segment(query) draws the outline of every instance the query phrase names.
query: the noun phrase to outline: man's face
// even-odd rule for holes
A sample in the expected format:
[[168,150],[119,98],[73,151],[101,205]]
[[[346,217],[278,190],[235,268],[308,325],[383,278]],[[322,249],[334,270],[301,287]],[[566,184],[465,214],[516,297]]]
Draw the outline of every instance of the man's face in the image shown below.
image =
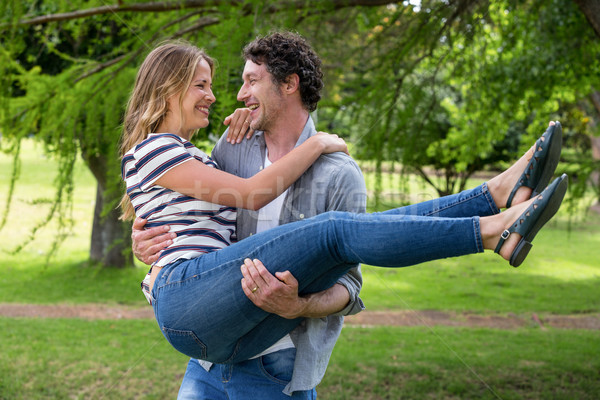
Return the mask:
[[245,65],[242,78],[244,82],[237,96],[238,101],[243,101],[247,107],[251,109],[251,127],[255,130],[269,131],[270,128],[274,126],[275,121],[280,118],[286,118],[282,114],[284,97],[279,86],[273,83],[271,74],[266,69],[264,64],[260,65],[248,60]]

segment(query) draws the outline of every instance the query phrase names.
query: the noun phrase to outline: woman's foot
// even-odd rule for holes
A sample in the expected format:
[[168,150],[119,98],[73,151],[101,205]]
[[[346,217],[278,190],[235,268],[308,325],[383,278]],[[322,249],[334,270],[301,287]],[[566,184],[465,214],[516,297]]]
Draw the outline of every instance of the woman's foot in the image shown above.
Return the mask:
[[505,171],[488,181],[488,188],[498,208],[507,208],[524,202],[545,188],[554,173],[560,154],[562,142],[562,130],[559,124],[551,121],[547,130],[525,154],[514,164]]
[[556,214],[566,193],[568,182],[568,177],[564,173],[562,176],[554,180],[544,191],[534,198],[516,205],[497,215],[488,217],[484,217],[480,219],[481,232],[485,249],[493,249],[514,266],[518,267],[524,260],[532,246],[532,241],[541,228]]
[[[527,167],[535,151],[535,145],[533,145],[521,158],[506,170],[488,181],[488,187],[493,198],[498,208],[501,209],[506,208],[507,201],[512,189],[513,189],[519,180],[523,172]],[[530,199],[533,189],[526,186],[522,186],[516,190],[512,204],[514,206]]]
[[[514,223],[534,201],[534,198],[522,202],[496,215],[480,218],[480,225],[484,248],[488,250],[495,250],[499,242],[504,231]],[[498,253],[505,259],[509,260],[518,243],[522,237],[519,233],[509,235]]]

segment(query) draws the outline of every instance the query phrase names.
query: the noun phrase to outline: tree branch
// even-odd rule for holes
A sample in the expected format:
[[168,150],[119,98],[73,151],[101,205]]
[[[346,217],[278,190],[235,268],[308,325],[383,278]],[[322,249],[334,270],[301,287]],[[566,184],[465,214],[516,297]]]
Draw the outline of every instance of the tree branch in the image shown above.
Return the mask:
[[125,12],[162,12],[194,8],[202,8],[227,3],[234,5],[238,5],[242,2],[234,0],[227,1],[223,0],[185,0],[183,1],[170,1],[164,2],[142,3],[108,5],[99,7],[62,13],[50,14],[23,20],[17,22],[17,25],[38,25],[52,22],[86,18],[91,16]]
[[[162,12],[195,8],[202,8],[222,5],[239,6],[243,5],[244,1],[234,0],[182,0],[180,1],[171,1],[147,3],[119,4],[110,5],[69,12],[50,14],[17,21],[14,25],[21,26],[27,26],[45,24],[50,22],[63,21],[86,18],[91,16],[127,12]],[[285,1],[279,2],[266,8],[266,12],[273,13],[290,9],[301,9],[314,7],[316,5],[322,5],[324,2],[313,1],[297,0],[295,1]],[[401,0],[334,0],[330,2],[334,9],[359,6],[380,6],[392,3],[401,3]],[[0,28],[5,28],[12,25],[11,23],[0,24]]]
[[582,12],[585,16],[598,37],[600,38],[600,0],[575,0],[575,2],[579,7]]
[[[178,38],[186,34],[210,25],[216,24],[221,21],[216,18],[205,17],[198,19],[197,22],[190,26],[176,32],[169,38],[172,39]],[[128,56],[128,54],[123,54],[111,60],[98,64],[92,69],[76,78],[74,82],[75,83],[101,71],[119,62]],[[198,11],[184,16],[161,27],[158,32],[164,32],[165,29],[173,25],[191,17],[192,16],[198,14]],[[119,70],[124,66],[128,64],[140,54],[144,48],[143,45],[136,50],[129,53],[129,57],[127,59]],[[154,41],[160,35],[156,34],[150,39],[150,42]]]

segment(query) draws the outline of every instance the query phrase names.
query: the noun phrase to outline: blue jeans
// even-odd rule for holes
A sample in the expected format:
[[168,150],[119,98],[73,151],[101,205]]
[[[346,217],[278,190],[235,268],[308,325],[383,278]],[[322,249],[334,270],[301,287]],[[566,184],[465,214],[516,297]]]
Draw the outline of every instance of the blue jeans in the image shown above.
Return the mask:
[[289,400],[294,399],[313,400],[317,398],[316,389],[294,392],[291,397],[283,393],[283,389],[290,382],[292,376],[296,350],[292,348],[271,353],[264,356],[235,364],[214,364],[208,372],[194,359],[190,360],[179,391],[178,400],[198,400],[202,399],[221,400],[243,400],[250,399]]
[[260,259],[271,272],[289,270],[299,283],[299,293],[304,294],[322,291],[332,286],[345,272],[359,263],[385,267],[403,267],[431,260],[482,252],[483,248],[478,217],[498,213],[497,208],[485,184],[471,190],[414,205],[372,214],[355,214],[343,212],[328,212],[305,220],[283,225],[257,234],[225,248],[194,259],[178,261],[163,267],[157,277],[152,291],[155,316],[164,335],[174,348],[191,357],[218,363],[234,363],[246,360],[267,348],[296,327],[302,318],[291,320],[268,313],[257,307],[245,296],[240,283],[242,276],[240,268],[245,258]]

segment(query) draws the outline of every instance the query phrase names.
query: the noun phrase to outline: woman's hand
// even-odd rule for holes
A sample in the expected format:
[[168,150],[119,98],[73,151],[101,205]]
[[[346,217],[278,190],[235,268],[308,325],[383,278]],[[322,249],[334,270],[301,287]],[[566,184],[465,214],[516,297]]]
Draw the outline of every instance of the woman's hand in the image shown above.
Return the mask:
[[239,108],[234,111],[235,112],[224,119],[224,125],[229,126],[229,128],[226,140],[230,144],[240,143],[246,133],[246,139],[250,139],[255,131],[250,128],[250,114],[251,110],[247,108]]
[[335,134],[331,134],[324,132],[318,132],[317,135],[312,136],[309,140],[317,141],[322,147],[322,154],[326,154],[336,152],[343,152],[349,154],[348,150],[347,145],[343,139],[339,137]]

